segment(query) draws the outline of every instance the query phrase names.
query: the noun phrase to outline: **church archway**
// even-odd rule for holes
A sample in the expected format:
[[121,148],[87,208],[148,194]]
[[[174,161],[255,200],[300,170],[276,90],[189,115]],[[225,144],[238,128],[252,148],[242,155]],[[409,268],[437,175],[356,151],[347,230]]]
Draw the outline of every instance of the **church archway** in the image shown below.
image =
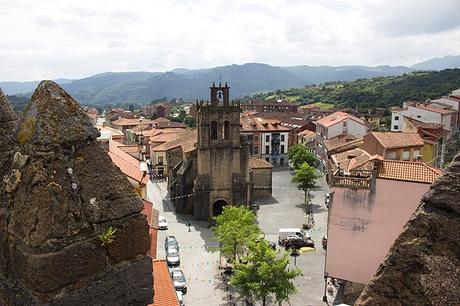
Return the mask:
[[215,201],[212,206],[212,216],[214,217],[219,215],[222,214],[224,206],[228,205],[228,203],[224,200],[220,199]]

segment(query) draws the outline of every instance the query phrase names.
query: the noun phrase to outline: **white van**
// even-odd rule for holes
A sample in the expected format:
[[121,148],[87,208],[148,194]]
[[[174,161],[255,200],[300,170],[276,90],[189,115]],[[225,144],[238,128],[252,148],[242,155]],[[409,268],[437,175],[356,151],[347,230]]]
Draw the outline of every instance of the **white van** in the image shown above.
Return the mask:
[[279,229],[278,238],[278,243],[280,243],[287,238],[291,236],[297,236],[306,239],[310,239],[311,237],[311,235],[309,231],[307,231],[307,232],[302,229],[298,228],[281,228]]

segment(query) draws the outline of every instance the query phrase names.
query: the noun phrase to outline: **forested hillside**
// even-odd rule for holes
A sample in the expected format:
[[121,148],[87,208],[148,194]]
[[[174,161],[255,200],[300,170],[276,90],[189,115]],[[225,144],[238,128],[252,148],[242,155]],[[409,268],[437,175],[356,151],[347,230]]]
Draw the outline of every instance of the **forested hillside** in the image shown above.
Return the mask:
[[319,102],[330,103],[340,107],[358,107],[362,108],[375,107],[383,107],[396,106],[407,100],[421,100],[432,99],[450,93],[452,90],[460,88],[460,69],[447,69],[442,71],[422,72],[415,72],[398,76],[378,77],[370,79],[361,79],[349,82],[328,82],[323,84],[278,91],[255,95],[246,99],[252,98],[268,100],[279,98],[285,98],[292,102],[304,105]]

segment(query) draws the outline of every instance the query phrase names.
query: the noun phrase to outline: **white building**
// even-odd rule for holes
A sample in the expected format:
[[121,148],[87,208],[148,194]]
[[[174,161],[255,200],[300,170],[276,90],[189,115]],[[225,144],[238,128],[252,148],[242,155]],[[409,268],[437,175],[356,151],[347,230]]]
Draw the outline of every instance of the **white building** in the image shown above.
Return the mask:
[[451,135],[457,131],[457,118],[458,110],[454,109],[453,106],[447,104],[427,102],[405,101],[402,108],[391,108],[392,116],[391,131],[404,131],[404,122],[403,118],[404,116],[426,123],[433,123],[442,124],[445,130],[449,132]]
[[325,140],[333,138],[344,134],[353,136],[358,139],[369,133],[371,130],[371,124],[364,120],[344,112],[336,112],[315,122],[316,126],[316,148],[315,150],[316,154],[323,164],[323,168],[327,168],[328,153],[325,144]]

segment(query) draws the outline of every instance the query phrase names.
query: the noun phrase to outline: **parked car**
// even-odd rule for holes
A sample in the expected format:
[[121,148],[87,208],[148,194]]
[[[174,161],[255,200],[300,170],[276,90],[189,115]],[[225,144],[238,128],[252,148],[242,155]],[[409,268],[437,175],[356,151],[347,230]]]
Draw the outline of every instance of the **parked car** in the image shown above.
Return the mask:
[[289,237],[293,236],[305,239],[310,238],[311,238],[311,234],[310,231],[304,231],[303,229],[297,228],[280,228],[278,234],[278,243],[283,246],[286,239]]
[[303,238],[296,236],[289,236],[284,242],[284,246],[286,250],[291,249],[299,249],[303,247],[314,247],[315,245],[314,241],[310,238]]
[[179,266],[180,264],[179,250],[177,248],[173,247],[170,246],[166,251],[166,257],[167,265],[170,266]]
[[171,275],[173,282],[174,288],[177,290],[175,291],[180,291],[186,294],[187,290],[186,279],[184,274],[181,270],[177,269],[175,269],[171,271]]
[[180,291],[176,291],[176,293],[179,303],[180,306],[185,306],[183,297],[183,293]]
[[175,236],[167,236],[165,239],[165,248],[166,252],[170,247],[176,248],[179,252],[179,245]]
[[165,217],[161,216],[159,216],[158,224],[158,228],[161,230],[162,229],[166,229],[164,230],[168,229],[168,223]]

